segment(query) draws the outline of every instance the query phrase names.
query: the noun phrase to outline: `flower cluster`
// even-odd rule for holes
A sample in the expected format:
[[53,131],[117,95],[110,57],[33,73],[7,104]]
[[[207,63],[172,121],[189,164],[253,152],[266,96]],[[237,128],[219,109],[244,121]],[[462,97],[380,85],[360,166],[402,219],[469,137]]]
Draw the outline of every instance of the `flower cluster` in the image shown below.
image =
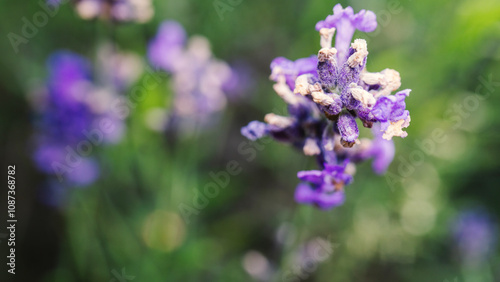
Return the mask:
[[[323,209],[327,209],[341,204],[344,199],[344,186],[351,183],[356,163],[370,158],[374,159],[373,166],[375,173],[384,173],[394,156],[394,145],[392,141],[393,136],[406,137],[407,133],[401,130],[409,125],[410,116],[405,104],[405,98],[409,96],[410,90],[403,90],[391,95],[401,84],[399,72],[391,69],[386,69],[379,72],[368,72],[365,67],[368,53],[366,40],[358,39],[351,42],[355,30],[371,32],[378,26],[374,12],[362,10],[355,15],[351,6],[344,9],[338,4],[333,8],[334,13],[316,24],[316,29],[320,35],[320,48],[318,55],[293,61],[280,57],[271,62],[271,79],[275,81],[274,90],[288,105],[289,116],[269,114],[264,117],[265,122],[254,121],[242,129],[242,134],[252,140],[266,136],[270,136],[279,141],[289,143],[303,150],[305,155],[317,157],[321,170],[304,171],[298,172],[298,178],[303,181],[296,189],[295,198],[299,203],[313,204]],[[371,128],[374,136],[372,140],[364,138],[359,139],[358,119],[365,128]],[[335,34],[335,47],[332,47],[332,40]]]
[[[96,180],[99,174],[98,164],[90,155],[94,147],[104,143],[114,143],[119,141],[123,134],[125,127],[123,120],[118,111],[113,111],[112,106],[118,97],[118,93],[122,91],[136,79],[138,75],[123,71],[123,67],[129,70],[138,63],[132,55],[124,54],[110,55],[108,48],[101,48],[98,55],[108,57],[107,64],[98,68],[111,77],[112,83],[98,82],[92,79],[91,64],[81,56],[67,51],[60,51],[53,54],[48,61],[49,77],[44,87],[38,91],[31,97],[32,103],[37,115],[35,126],[37,132],[35,136],[35,149],[33,157],[37,166],[42,172],[56,176],[60,181],[65,180],[68,185],[83,186],[90,184]],[[103,74],[98,74],[100,78],[107,77]]]
[[163,122],[159,122],[160,126],[149,124],[153,129],[164,130],[169,126],[175,126],[189,132],[195,127],[199,126],[206,127],[212,123],[217,116],[225,107],[229,93],[234,87],[234,82],[244,80],[241,76],[226,63],[213,57],[208,40],[200,36],[193,36],[188,39],[185,31],[179,23],[172,21],[162,23],[156,36],[150,43],[148,49],[148,56],[150,61],[155,67],[172,74],[172,85],[174,96],[171,102],[170,117],[168,121],[167,114],[161,115]]
[[[143,23],[149,21],[152,17],[154,13],[154,10],[152,6],[151,0],[75,0],[74,2],[76,10],[80,17],[88,20],[98,18],[120,22],[136,22]],[[49,0],[48,3],[54,5],[58,5],[62,3],[62,0]]]

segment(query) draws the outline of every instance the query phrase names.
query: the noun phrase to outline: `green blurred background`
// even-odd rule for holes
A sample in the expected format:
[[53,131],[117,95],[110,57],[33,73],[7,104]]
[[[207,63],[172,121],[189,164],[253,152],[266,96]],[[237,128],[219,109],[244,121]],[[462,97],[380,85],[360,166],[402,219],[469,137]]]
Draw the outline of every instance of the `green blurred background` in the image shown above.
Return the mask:
[[[293,203],[297,171],[315,167],[315,162],[289,147],[269,140],[251,143],[239,134],[240,127],[285,104],[273,93],[269,65],[272,59],[279,56],[295,59],[315,54],[319,48],[319,37],[313,26],[328,15],[336,2],[320,0],[306,1],[264,0],[220,1],[232,7],[220,16],[212,1],[154,1],[155,16],[149,23],[112,26],[102,21],[86,21],[79,18],[68,3],[15,54],[6,35],[10,32],[20,33],[23,17],[31,18],[40,8],[36,1],[23,2],[2,0],[0,4],[0,157],[3,169],[14,163],[17,168],[17,263],[15,281],[122,281],[115,275],[123,273],[137,281],[500,281],[500,257],[497,245],[488,259],[475,267],[464,267],[453,243],[450,227],[458,212],[471,208],[481,208],[500,219],[500,113],[500,2],[495,0],[415,1],[403,0],[339,1],[344,6],[375,11],[378,17],[378,29],[370,34],[356,33],[354,37],[367,38],[369,54],[367,69],[373,71],[391,68],[400,72],[403,88],[413,89],[407,105],[412,117],[408,138],[396,140],[396,157],[386,176],[375,176],[368,162],[359,166],[353,184],[346,189],[346,204],[328,212]],[[245,60],[253,70],[253,84],[244,98],[229,104],[217,127],[188,136],[179,136],[174,144],[164,135],[151,131],[144,126],[144,113],[171,95],[168,78],[138,106],[127,120],[127,135],[118,145],[99,148],[95,154],[101,163],[102,177],[90,187],[72,190],[67,203],[58,209],[40,204],[37,194],[46,177],[37,171],[31,160],[32,112],[26,95],[34,85],[46,77],[45,60],[55,50],[68,49],[93,59],[98,45],[113,40],[121,51],[135,52],[144,58],[148,41],[155,35],[159,23],[167,19],[179,21],[190,35],[200,34],[210,40],[215,57],[228,61]],[[210,173],[225,172],[228,162],[241,168],[209,203],[186,221],[179,207],[183,204],[190,205],[207,184],[213,182]],[[14,278],[6,272],[7,241],[1,240],[1,282]],[[310,251],[315,245],[326,246],[327,256],[315,257]],[[6,223],[6,192],[3,188],[0,222]],[[445,142],[436,142],[436,130],[444,136]],[[248,149],[242,154],[239,145]]]

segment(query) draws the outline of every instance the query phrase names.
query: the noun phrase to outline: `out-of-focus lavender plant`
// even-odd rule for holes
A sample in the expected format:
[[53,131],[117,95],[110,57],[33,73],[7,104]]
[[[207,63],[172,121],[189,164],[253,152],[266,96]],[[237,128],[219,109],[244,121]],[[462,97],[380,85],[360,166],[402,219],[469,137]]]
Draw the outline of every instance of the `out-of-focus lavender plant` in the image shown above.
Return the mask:
[[[35,126],[36,132],[34,140],[35,148],[33,156],[35,163],[39,170],[50,175],[57,176],[59,184],[54,180],[47,191],[61,191],[54,185],[75,186],[85,186],[94,182],[99,177],[99,167],[97,162],[91,154],[94,146],[118,142],[122,137],[125,127],[123,119],[118,112],[112,109],[113,102],[124,88],[137,78],[138,74],[123,73],[120,69],[124,67],[131,68],[132,55],[109,55],[99,68],[110,77],[112,86],[103,82],[104,75],[98,80],[92,77],[91,64],[84,58],[74,53],[67,51],[58,51],[51,55],[47,63],[49,75],[45,85],[31,96],[32,105],[35,111]],[[100,52],[107,52],[104,48]]]
[[110,90],[110,92],[115,92],[122,93],[126,91],[135,83],[142,73],[144,69],[141,57],[134,53],[130,52],[117,51],[115,46],[110,43],[105,43],[98,48],[97,53],[97,60],[96,79],[95,83]]
[[[365,67],[368,53],[366,40],[358,39],[351,42],[356,29],[365,32],[374,31],[377,25],[374,12],[362,10],[355,15],[351,6],[344,9],[339,3],[333,8],[334,13],[316,24],[316,28],[319,32],[321,49],[316,55],[294,61],[281,57],[275,59],[271,64],[271,79],[276,82],[273,89],[287,103],[290,116],[280,116],[272,113],[265,116],[265,122],[253,121],[241,130],[242,134],[252,140],[268,136],[302,149],[305,155],[316,157],[322,170],[302,171],[298,172],[298,178],[303,181],[296,189],[295,198],[299,203],[313,204],[323,209],[328,209],[342,204],[344,200],[344,186],[352,182],[356,163],[373,157],[373,168],[376,173],[383,174],[392,161],[394,154],[393,136],[406,137],[407,133],[401,129],[409,126],[410,116],[405,104],[405,98],[409,96],[410,90],[403,90],[391,95],[401,84],[399,72],[391,69],[386,69],[379,72],[368,72]],[[374,139],[359,139],[358,119],[365,128],[371,128]],[[335,34],[335,47],[332,47],[332,40]]]
[[[136,22],[143,23],[148,21],[152,18],[154,11],[151,0],[72,0],[75,6],[76,11],[81,18],[89,20],[90,19],[100,18],[117,22]],[[64,0],[48,0],[48,3],[52,5],[60,5]]]
[[[181,25],[174,21],[165,21],[161,25],[155,38],[149,43],[148,56],[152,65],[171,74],[172,78],[172,86],[174,94],[171,103],[167,121],[167,115],[154,115],[161,121],[151,122],[151,128],[159,130],[163,130],[173,127],[186,132],[191,132],[196,128],[206,128],[214,124],[218,116],[227,104],[228,97],[235,97],[239,95],[238,91],[243,88],[245,83],[245,73],[231,68],[226,62],[216,59],[212,54],[208,40],[200,36],[193,36],[188,39],[185,31]],[[158,113],[156,110],[150,114]]]
[[452,233],[455,245],[462,261],[465,265],[472,266],[477,266],[484,262],[490,255],[494,253],[497,245],[498,235],[498,226],[490,215],[486,212],[482,210],[466,210],[459,213],[455,219],[452,226]]

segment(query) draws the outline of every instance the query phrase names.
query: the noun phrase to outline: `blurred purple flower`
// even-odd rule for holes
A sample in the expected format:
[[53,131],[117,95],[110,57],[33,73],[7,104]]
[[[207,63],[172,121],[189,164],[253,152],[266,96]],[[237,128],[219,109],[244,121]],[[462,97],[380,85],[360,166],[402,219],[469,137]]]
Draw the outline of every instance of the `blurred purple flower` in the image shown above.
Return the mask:
[[164,21],[159,28],[156,37],[150,41],[148,49],[148,57],[150,61],[154,66],[162,69],[171,72],[176,70],[176,63],[180,62],[180,58],[183,54],[187,36],[182,26],[178,23],[174,21]]
[[[34,138],[35,146],[33,157],[35,163],[39,170],[47,174],[57,176],[59,181],[66,180],[66,186],[85,186],[94,182],[99,177],[99,166],[95,160],[89,156],[95,146],[105,143],[118,142],[123,134],[124,128],[123,117],[119,118],[110,106],[118,94],[109,89],[98,85],[91,75],[91,66],[87,60],[77,54],[66,51],[59,51],[51,55],[47,64],[49,74],[44,90],[37,94],[36,101],[33,106],[37,114],[35,122],[36,133]],[[103,121],[107,124],[107,131],[101,128]],[[79,153],[82,149],[87,153]]]
[[275,58],[271,63],[270,67],[272,73],[270,79],[276,82],[280,76],[284,76],[288,85],[290,89],[294,89],[295,85],[295,81],[298,76],[305,74],[309,74],[317,76],[317,69],[316,71],[318,61],[316,54],[306,58],[297,59],[296,61],[292,61],[282,57]]
[[[227,95],[225,87],[235,78],[235,73],[228,64],[213,57],[208,40],[200,36],[193,36],[186,41],[186,33],[180,24],[172,21],[162,23],[155,38],[148,45],[148,56],[152,65],[170,73],[172,77],[172,86],[175,96],[172,102],[169,123],[159,122],[182,130],[186,132],[190,132],[199,127],[204,128],[211,126],[227,104]],[[151,128],[156,129],[156,125]]]
[[[49,76],[47,82],[47,95],[44,107],[40,113],[40,118],[37,124],[37,146],[34,153],[34,160],[40,170],[46,173],[54,174],[54,163],[64,164],[68,153],[66,147],[76,145],[79,141],[86,140],[84,132],[90,130],[94,117],[89,107],[85,104],[84,99],[90,83],[90,64],[83,58],[70,52],[62,51],[53,54],[48,60]],[[75,184],[85,184],[96,178],[96,168],[90,174],[87,164],[87,169],[68,172],[68,180],[76,180]]]
[[100,174],[99,170],[99,166],[97,162],[93,159],[87,158],[89,159],[82,159],[76,168],[70,171],[67,175],[69,182],[82,187],[89,185],[96,181]]

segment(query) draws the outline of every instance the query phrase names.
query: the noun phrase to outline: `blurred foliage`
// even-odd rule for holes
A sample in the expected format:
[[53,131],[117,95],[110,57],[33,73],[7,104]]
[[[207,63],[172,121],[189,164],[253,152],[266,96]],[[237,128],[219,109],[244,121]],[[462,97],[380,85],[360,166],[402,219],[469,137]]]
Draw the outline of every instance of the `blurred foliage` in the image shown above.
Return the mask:
[[[100,21],[80,20],[68,3],[63,5],[58,13],[15,53],[6,35],[11,32],[20,33],[23,17],[30,19],[41,7],[34,1],[22,5],[14,1],[1,1],[0,6],[0,108],[0,152],[2,167],[14,163],[18,168],[18,255],[17,281],[111,281],[122,269],[136,281],[254,281],[244,261],[252,258],[268,269],[260,280],[272,281],[455,281],[500,281],[500,256],[497,249],[488,261],[475,270],[463,267],[451,241],[450,225],[457,212],[468,207],[482,207],[500,219],[500,173],[500,115],[497,110],[500,103],[500,2],[495,0],[415,1],[406,0],[342,1],[343,6],[372,10],[378,15],[379,27],[373,34],[358,33],[354,36],[367,39],[370,53],[367,68],[374,71],[390,68],[400,71],[403,87],[413,89],[407,104],[412,116],[408,139],[396,140],[397,154],[387,176],[376,176],[368,163],[358,166],[355,182],[346,190],[347,200],[343,206],[326,212],[293,203],[297,171],[315,166],[314,161],[289,147],[266,140],[255,143],[245,140],[239,133],[239,128],[271,111],[285,107],[268,80],[270,61],[279,55],[294,59],[315,54],[319,48],[319,37],[314,28],[315,23],[330,14],[334,3],[330,1],[243,0],[220,18],[213,1],[155,1],[155,18],[147,24],[114,25]],[[133,110],[127,121],[127,135],[118,145],[98,149],[94,154],[101,161],[103,178],[89,188],[72,190],[66,204],[58,210],[39,204],[37,194],[46,177],[35,170],[31,160],[32,115],[26,94],[46,77],[45,60],[56,49],[69,49],[93,59],[99,44],[112,41],[121,49],[144,56],[148,40],[153,37],[160,22],[166,19],[178,20],[190,35],[201,34],[210,40],[214,54],[225,61],[245,60],[255,72],[255,83],[245,99],[230,104],[216,127],[187,136],[169,136],[150,131],[143,125],[146,109],[160,106],[172,94],[168,87],[168,78],[148,94],[148,99]],[[296,280],[287,280],[285,275],[297,267],[296,257],[304,243],[320,236],[337,246],[327,259]],[[225,172],[228,162],[236,161],[242,172],[230,177],[228,185],[186,223],[179,207],[183,204],[192,205],[193,200],[212,180],[210,173]],[[446,142],[433,142],[432,135],[435,129],[443,130]],[[431,140],[432,147],[422,154],[423,140]],[[251,250],[259,252],[263,257],[248,256]],[[247,153],[240,153],[239,146],[245,146]]]

